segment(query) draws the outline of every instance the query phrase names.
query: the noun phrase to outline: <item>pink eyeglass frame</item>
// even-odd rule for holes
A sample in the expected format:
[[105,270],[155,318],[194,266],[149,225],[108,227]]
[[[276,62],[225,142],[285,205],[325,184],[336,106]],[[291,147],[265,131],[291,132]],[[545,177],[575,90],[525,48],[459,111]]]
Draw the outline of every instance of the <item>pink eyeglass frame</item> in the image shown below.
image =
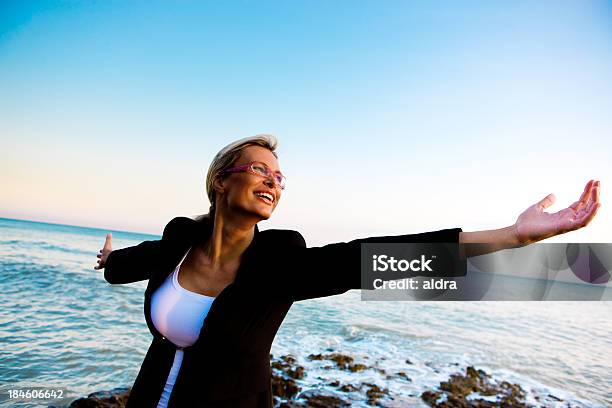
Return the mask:
[[223,170],[222,173],[224,174],[229,173],[248,172],[260,176],[264,176],[252,169],[253,164],[259,164],[263,167],[271,174],[275,174],[274,180],[275,184],[277,184],[283,191],[286,187],[280,183],[282,182],[275,177],[278,175],[282,178],[286,185],[286,178],[281,172],[276,172],[272,173],[268,166],[261,162],[257,161],[254,161],[247,164]]

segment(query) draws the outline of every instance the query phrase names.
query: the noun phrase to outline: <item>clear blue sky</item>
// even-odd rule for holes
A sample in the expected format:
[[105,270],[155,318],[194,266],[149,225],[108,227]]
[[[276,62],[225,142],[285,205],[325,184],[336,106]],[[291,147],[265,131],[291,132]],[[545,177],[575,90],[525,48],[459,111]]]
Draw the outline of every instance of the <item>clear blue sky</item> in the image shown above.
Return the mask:
[[4,1],[0,3],[0,216],[158,233],[172,216],[200,214],[208,209],[203,177],[214,154],[232,140],[259,133],[274,133],[279,139],[280,166],[288,177],[288,186],[273,218],[260,227],[300,229],[310,245],[379,234],[407,233],[458,226],[471,231],[509,226],[524,209],[552,192],[559,200],[549,211],[557,211],[576,200],[590,177],[602,180],[602,209],[589,227],[565,236],[563,240],[610,242],[611,220],[608,199],[612,183],[612,6],[604,1],[515,2],[343,1],[222,2]]

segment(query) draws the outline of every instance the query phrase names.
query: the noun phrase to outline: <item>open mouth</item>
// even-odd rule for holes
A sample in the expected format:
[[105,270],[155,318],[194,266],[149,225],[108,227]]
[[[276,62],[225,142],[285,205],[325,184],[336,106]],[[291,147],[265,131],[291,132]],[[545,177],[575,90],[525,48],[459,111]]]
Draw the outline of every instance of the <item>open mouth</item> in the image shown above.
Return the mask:
[[274,201],[274,197],[271,194],[263,192],[256,192],[255,194],[258,198],[259,199],[266,203],[270,205],[272,205]]

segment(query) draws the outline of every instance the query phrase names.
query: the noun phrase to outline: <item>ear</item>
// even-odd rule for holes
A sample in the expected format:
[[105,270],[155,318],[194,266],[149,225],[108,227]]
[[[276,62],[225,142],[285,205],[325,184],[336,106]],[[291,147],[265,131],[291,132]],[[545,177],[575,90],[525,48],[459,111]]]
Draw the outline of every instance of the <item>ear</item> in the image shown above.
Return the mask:
[[224,179],[221,177],[218,176],[214,179],[213,184],[213,188],[216,192],[218,194],[223,194],[225,191],[224,183]]

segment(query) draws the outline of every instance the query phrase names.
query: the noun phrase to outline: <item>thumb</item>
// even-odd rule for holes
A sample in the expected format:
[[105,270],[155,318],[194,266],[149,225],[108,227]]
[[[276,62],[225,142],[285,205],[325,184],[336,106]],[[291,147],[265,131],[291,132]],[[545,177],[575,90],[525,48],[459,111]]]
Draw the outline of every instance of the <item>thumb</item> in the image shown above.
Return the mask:
[[551,193],[551,194],[548,195],[540,201],[537,204],[539,208],[544,209],[545,209],[551,206],[556,200],[556,199],[555,195]]
[[106,239],[103,248],[103,250],[112,250],[112,235],[113,234],[109,233],[106,235]]

